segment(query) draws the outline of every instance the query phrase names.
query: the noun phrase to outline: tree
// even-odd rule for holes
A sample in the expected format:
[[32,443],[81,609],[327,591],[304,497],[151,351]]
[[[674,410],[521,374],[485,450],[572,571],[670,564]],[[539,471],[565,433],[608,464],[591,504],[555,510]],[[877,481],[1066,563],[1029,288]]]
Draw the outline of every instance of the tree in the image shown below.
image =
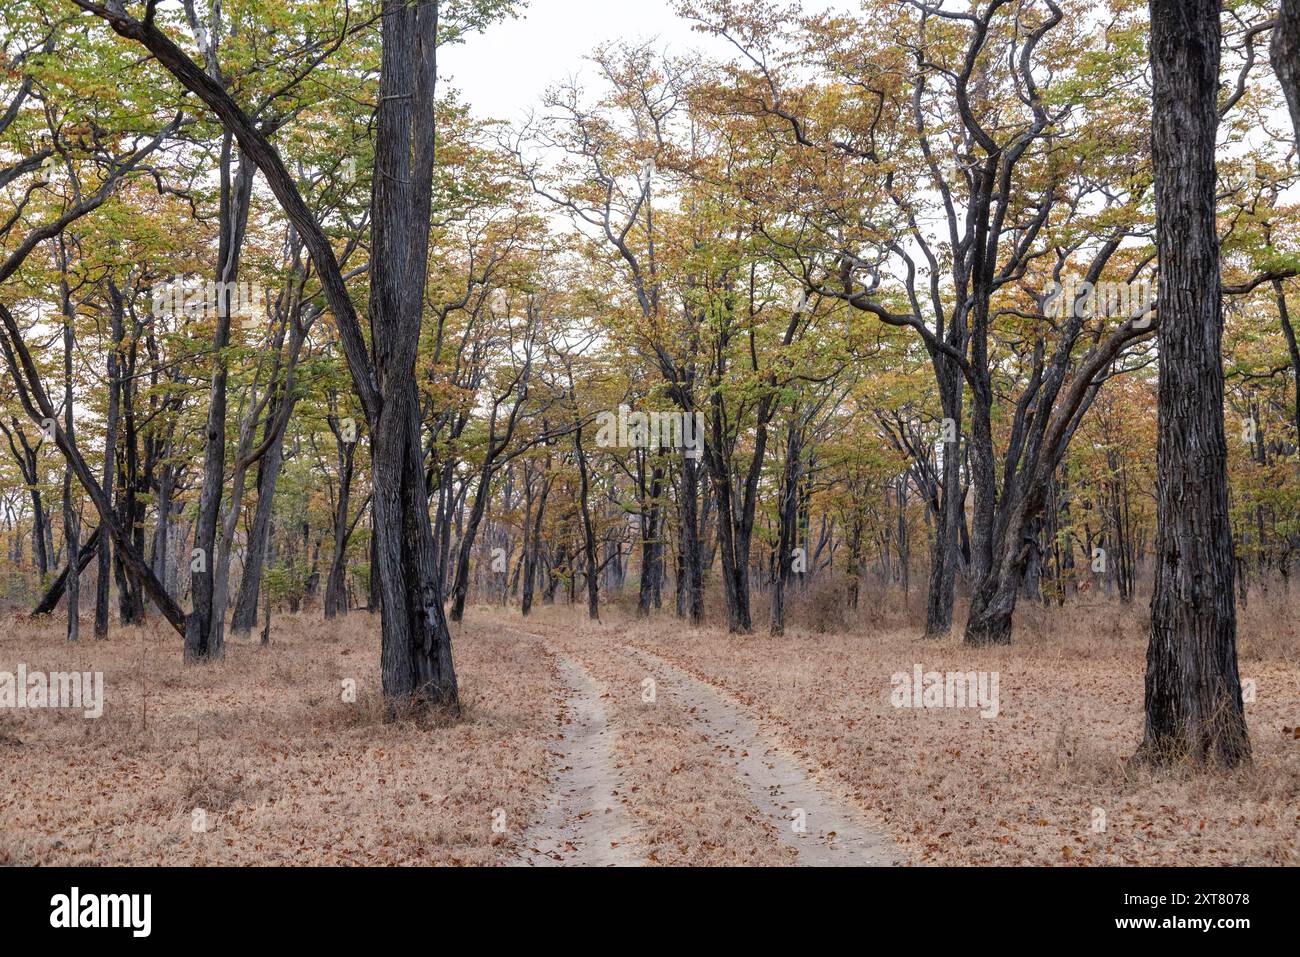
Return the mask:
[[379,567],[381,617],[381,666],[383,690],[390,712],[414,705],[436,705],[458,713],[458,694],[426,495],[419,399],[415,371],[427,266],[435,139],[434,114],[439,4],[434,0],[384,0],[381,11],[382,46],[374,156],[369,317],[372,346],[367,344],[334,249],[266,132],[229,94],[157,25],[155,3],[148,2],[143,20],[130,15],[123,4],[106,5],[77,0],[78,5],[105,20],[119,35],[145,46],[161,66],[204,102],[238,143],[243,160],[255,164],[301,238],[320,277],[370,435],[374,549]]
[[1221,348],[1223,324],[1216,211],[1215,160],[1221,39],[1219,0],[1151,0],[1150,55],[1153,79],[1152,151],[1154,167],[1160,283],[1160,304],[1155,571],[1145,689],[1146,732],[1138,755],[1155,763],[1189,762],[1231,767],[1251,758],[1237,663],[1233,544],[1228,504]]
[[1300,0],[1279,0],[1278,10],[1271,47],[1271,58],[1275,73],[1283,89],[1288,105],[1297,141],[1300,145]]

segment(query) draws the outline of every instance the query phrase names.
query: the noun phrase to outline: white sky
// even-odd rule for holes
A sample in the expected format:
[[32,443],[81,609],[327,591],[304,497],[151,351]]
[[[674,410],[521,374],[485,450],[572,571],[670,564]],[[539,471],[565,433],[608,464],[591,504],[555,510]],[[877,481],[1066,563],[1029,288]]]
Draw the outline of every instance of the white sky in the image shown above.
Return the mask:
[[482,33],[439,51],[439,81],[456,87],[478,117],[517,121],[536,105],[546,88],[573,75],[593,77],[594,71],[584,57],[600,43],[619,39],[635,42],[657,38],[673,52],[683,53],[691,49],[716,51],[726,43],[693,31],[691,22],[674,15],[668,0],[530,0],[519,18],[494,24]]

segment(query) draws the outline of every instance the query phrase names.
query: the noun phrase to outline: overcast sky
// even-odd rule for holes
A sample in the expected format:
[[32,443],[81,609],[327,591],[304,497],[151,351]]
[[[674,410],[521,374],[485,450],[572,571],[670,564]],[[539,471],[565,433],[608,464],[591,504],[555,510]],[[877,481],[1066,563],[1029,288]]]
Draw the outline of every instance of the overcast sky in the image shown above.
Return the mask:
[[501,22],[459,44],[439,51],[439,79],[457,88],[479,117],[516,121],[537,103],[544,89],[574,74],[592,76],[594,71],[583,58],[601,42],[623,39],[635,41],[657,38],[674,52],[683,53],[689,49],[718,50],[720,41],[694,32],[689,22],[674,15],[668,0],[531,0],[518,19]]

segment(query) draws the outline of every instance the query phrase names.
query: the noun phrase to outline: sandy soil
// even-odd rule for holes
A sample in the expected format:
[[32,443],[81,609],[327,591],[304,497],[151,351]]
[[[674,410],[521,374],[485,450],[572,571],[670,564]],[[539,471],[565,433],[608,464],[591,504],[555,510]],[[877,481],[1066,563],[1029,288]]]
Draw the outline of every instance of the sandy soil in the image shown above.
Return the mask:
[[[618,796],[626,790],[610,747],[611,732],[601,700],[601,690],[588,673],[572,659],[546,648],[555,657],[563,694],[559,720],[564,729],[561,735],[563,749],[557,754],[559,767],[541,820],[522,837],[522,862],[531,865],[599,866],[633,865],[641,862],[633,848],[633,825]],[[522,638],[544,641],[521,631]]]
[[882,831],[862,820],[862,814],[828,797],[820,786],[779,747],[762,733],[753,717],[735,698],[717,690],[656,655],[642,651],[637,655],[647,662],[650,671],[658,678],[659,693],[668,690],[696,719],[706,737],[715,742],[715,749],[726,754],[746,783],[752,803],[769,818],[781,840],[794,849],[799,866],[875,866],[897,864],[898,850]]

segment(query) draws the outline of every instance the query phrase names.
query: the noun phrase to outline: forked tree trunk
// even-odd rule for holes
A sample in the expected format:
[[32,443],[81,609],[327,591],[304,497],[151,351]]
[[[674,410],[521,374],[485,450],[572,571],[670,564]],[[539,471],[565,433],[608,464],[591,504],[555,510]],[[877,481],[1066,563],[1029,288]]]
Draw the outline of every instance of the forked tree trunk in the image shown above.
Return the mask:
[[383,633],[381,659],[383,691],[391,709],[406,701],[437,704],[457,712],[458,695],[426,491],[419,400],[415,367],[426,275],[434,150],[437,3],[385,0],[383,7],[382,56],[372,201],[373,214],[370,313],[376,377],[380,393],[379,413],[371,421],[373,499]]
[[226,458],[226,423],[228,367],[224,352],[230,342],[231,289],[237,277],[250,200],[253,171],[249,162],[242,156],[232,181],[231,160],[233,137],[227,132],[222,146],[220,239],[218,252],[217,285],[216,307],[217,316],[213,347],[214,365],[209,388],[202,480],[191,565],[192,613],[188,616],[184,646],[184,661],[199,662],[223,655],[225,607],[224,584],[218,581],[221,562],[217,554]]
[[1160,279],[1156,561],[1145,691],[1146,728],[1138,756],[1157,763],[1187,762],[1231,766],[1250,759],[1250,750],[1237,665],[1233,546],[1229,519],[1221,357],[1222,319],[1218,240],[1215,219],[1217,101],[1221,43],[1219,0],[1151,0],[1150,54],[1153,78],[1153,152]]

